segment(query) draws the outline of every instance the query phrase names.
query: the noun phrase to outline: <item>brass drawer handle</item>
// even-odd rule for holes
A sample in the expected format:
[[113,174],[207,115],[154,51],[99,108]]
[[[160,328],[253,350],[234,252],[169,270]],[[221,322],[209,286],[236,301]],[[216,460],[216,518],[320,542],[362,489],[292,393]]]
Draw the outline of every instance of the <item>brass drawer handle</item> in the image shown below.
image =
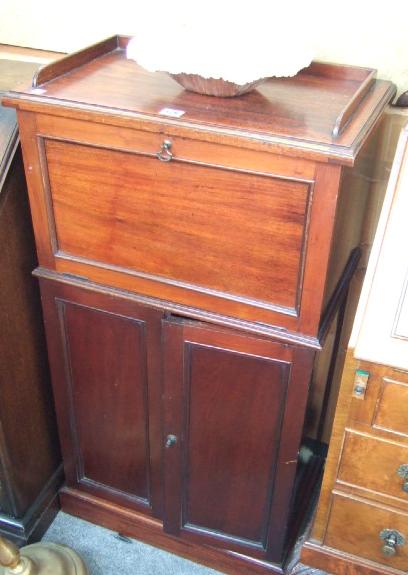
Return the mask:
[[384,542],[382,549],[383,554],[388,557],[392,557],[396,555],[397,550],[396,547],[405,545],[405,536],[396,530],[390,529],[383,529],[379,535]]
[[408,464],[401,464],[397,471],[398,475],[398,476],[404,479],[404,484],[403,482],[402,488],[404,492],[408,493]]
[[173,158],[173,154],[171,151],[172,142],[169,140],[164,140],[160,150],[156,154],[156,156],[160,161],[167,162],[171,161]]

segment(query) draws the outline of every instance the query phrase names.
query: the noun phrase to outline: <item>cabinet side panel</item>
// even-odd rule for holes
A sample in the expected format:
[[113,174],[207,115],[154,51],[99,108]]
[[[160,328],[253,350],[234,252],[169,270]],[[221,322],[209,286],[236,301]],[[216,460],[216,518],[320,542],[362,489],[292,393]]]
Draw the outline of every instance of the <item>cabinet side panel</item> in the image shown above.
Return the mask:
[[46,353],[38,286],[31,273],[36,264],[36,258],[21,157],[18,150],[0,192],[0,396],[0,457],[1,463],[0,510],[22,518],[60,465],[60,457]]
[[144,323],[131,319],[121,317],[96,309],[88,308],[67,302],[60,302],[63,313],[68,379],[71,389],[71,397],[78,452],[77,472],[79,481],[92,482],[145,500],[149,500],[147,466],[146,359],[144,344]]
[[265,547],[266,543],[270,499],[272,488],[288,372],[287,363],[199,345],[185,344],[185,380],[189,402],[187,430],[184,514],[182,523],[257,543]]

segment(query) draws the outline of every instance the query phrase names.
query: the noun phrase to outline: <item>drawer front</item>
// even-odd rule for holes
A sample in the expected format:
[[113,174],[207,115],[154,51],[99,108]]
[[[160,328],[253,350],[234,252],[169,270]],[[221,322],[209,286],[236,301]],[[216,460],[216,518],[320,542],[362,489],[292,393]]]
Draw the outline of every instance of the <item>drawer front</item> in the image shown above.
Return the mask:
[[352,432],[346,432],[342,455],[339,468],[338,481],[384,494],[400,498],[408,502],[408,446],[367,436]]
[[[408,571],[408,515],[383,507],[371,504],[366,501],[348,498],[336,493],[333,500],[325,542],[325,545],[361,557],[404,571]],[[383,550],[385,541],[379,536],[385,529],[398,532],[405,540],[405,544],[390,546],[395,548],[395,554],[387,556]]]
[[321,311],[340,172],[339,166],[322,166],[272,154],[173,137],[170,149],[161,149],[162,161],[157,157],[166,135],[69,120],[60,120],[39,116],[32,127],[25,121],[22,137],[40,265],[60,272],[81,275],[97,282],[213,313],[278,326],[316,336]]
[[408,411],[406,407],[408,404],[408,383],[387,378],[383,378],[379,396],[374,414],[373,424],[376,428],[397,433],[401,435],[408,436]]
[[368,383],[364,399],[353,397],[348,418],[348,426],[353,427],[355,422],[369,426],[379,431],[382,436],[386,433],[391,440],[400,441],[397,436],[408,437],[408,413],[406,407],[408,400],[408,372],[399,370],[392,367],[361,360],[358,360],[356,367],[369,373]]

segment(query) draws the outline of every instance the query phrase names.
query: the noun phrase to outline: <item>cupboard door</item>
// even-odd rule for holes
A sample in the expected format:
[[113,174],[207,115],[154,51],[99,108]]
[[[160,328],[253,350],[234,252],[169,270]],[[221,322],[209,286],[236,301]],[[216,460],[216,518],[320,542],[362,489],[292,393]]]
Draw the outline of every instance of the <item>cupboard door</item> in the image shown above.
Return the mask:
[[160,312],[140,306],[128,300],[65,285],[42,281],[43,301],[50,358],[67,482],[69,486],[78,488],[120,504],[158,515],[160,511],[159,467],[160,463],[160,427],[159,422],[160,378],[156,356],[160,351]]
[[280,561],[283,549],[297,460],[308,375],[312,353],[268,340],[216,328],[176,320],[164,322],[164,413],[165,509],[164,526],[166,531],[187,538],[274,560]]

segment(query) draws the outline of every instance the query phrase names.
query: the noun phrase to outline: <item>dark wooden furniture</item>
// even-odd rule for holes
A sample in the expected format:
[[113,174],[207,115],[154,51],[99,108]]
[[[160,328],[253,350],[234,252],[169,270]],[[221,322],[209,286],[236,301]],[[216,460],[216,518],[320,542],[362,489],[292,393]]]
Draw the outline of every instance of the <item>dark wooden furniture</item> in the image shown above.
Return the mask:
[[[18,138],[17,122],[15,112],[0,106],[0,358],[0,533],[20,544],[38,539],[52,520],[57,510],[56,496],[62,480],[62,473],[43,328],[39,289],[31,274],[33,267],[37,265],[35,246],[20,148]],[[24,63],[18,75],[19,64],[1,61],[2,87],[6,87],[7,69],[13,70],[12,78],[33,75],[35,65]]]
[[[339,184],[377,123],[394,90],[388,82],[375,81],[372,71],[316,63],[292,79],[268,81],[256,91],[236,99],[217,99],[186,92],[167,75],[147,73],[125,57],[126,38],[115,37],[40,70],[33,88],[9,94],[5,103],[17,107],[40,265],[35,273],[40,279],[67,485],[61,492],[62,509],[232,573],[281,572],[294,538],[293,526],[299,524],[294,494],[305,485],[303,468],[298,459],[313,363],[344,290],[343,269],[359,237],[358,218],[351,217],[358,198]],[[177,120],[167,109],[183,112]]]

